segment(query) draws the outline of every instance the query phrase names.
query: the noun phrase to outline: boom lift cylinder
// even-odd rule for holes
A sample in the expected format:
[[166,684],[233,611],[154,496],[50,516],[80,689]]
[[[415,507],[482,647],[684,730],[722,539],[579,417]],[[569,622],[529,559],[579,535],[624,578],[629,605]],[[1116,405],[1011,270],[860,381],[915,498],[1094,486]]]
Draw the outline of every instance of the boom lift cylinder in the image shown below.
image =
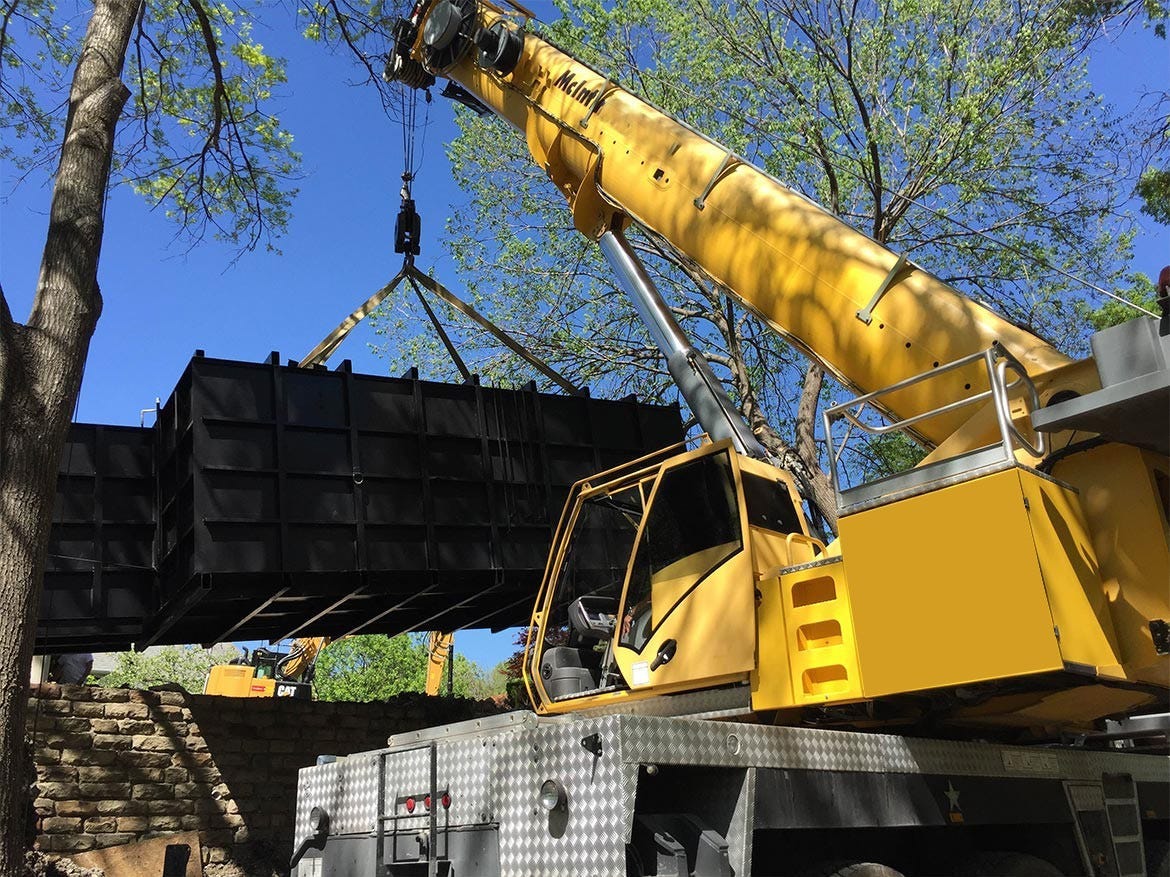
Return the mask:
[[765,459],[766,452],[745,423],[703,355],[693,347],[675,320],[667,305],[639,260],[620,231],[610,229],[599,238],[599,246],[616,274],[655,344],[667,359],[669,372],[701,427],[714,441],[729,437],[738,452],[759,459]]

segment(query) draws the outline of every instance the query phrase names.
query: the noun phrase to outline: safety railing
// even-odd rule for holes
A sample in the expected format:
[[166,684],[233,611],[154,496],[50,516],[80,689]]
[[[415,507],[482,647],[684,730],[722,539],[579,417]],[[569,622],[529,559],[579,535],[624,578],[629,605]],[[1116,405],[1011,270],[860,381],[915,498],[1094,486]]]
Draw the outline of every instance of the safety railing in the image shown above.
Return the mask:
[[[889,386],[828,408],[823,415],[832,482],[840,514],[858,511],[915,493],[937,488],[988,470],[1016,465],[1016,449],[1022,449],[1036,457],[1043,457],[1047,450],[1045,435],[1037,432],[1034,439],[1027,438],[1016,426],[1011,413],[1011,400],[1019,390],[1032,411],[1040,407],[1038,394],[1023,365],[1002,346],[996,344],[986,350],[959,359]],[[994,408],[1000,441],[945,459],[848,487],[842,485],[841,464],[850,439],[861,433],[876,436],[911,432],[914,425],[987,401]],[[988,388],[900,420],[889,419],[881,400],[896,393],[980,362],[985,366]],[[833,428],[842,419],[847,424],[844,434],[835,446]],[[886,423],[869,423],[864,420],[868,410],[888,419]]]

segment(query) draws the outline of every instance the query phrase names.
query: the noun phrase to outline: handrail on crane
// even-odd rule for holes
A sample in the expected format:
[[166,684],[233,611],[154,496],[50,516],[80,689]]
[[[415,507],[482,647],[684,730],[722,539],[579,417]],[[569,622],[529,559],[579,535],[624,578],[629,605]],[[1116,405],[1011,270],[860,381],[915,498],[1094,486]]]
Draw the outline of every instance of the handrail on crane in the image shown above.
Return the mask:
[[[1022,388],[1030,412],[1040,408],[1039,395],[1035,385],[1018,359],[1000,345],[994,344],[987,349],[955,360],[891,385],[825,409],[823,420],[831,477],[840,514],[862,510],[906,495],[908,491],[926,490],[943,485],[992,465],[1015,465],[1017,448],[1038,459],[1047,453],[1046,436],[1037,431],[1035,441],[1029,440],[1015,425],[1011,409],[1012,392]],[[878,437],[896,433],[910,434],[912,427],[931,419],[986,400],[992,401],[999,433],[999,441],[954,457],[925,464],[905,472],[883,477],[848,488],[842,486],[839,469],[844,452],[855,430]],[[866,410],[888,410],[881,402],[882,398],[976,362],[982,362],[987,372],[988,388],[907,417],[884,423],[868,423],[862,418]],[[833,427],[841,419],[849,425],[839,443],[834,448]],[[1009,370],[1016,376],[1012,381],[1008,377]]]

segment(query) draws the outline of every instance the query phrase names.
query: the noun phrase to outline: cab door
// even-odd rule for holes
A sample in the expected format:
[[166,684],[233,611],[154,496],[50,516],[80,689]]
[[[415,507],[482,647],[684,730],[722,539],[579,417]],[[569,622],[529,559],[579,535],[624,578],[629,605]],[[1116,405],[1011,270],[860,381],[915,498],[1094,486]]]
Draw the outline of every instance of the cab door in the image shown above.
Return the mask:
[[750,552],[746,543],[747,526],[736,456],[726,444],[720,442],[682,456],[661,470],[651,492],[638,534],[617,618],[615,659],[623,678],[632,691],[666,687],[673,690],[711,685],[752,671],[756,649],[755,590]]

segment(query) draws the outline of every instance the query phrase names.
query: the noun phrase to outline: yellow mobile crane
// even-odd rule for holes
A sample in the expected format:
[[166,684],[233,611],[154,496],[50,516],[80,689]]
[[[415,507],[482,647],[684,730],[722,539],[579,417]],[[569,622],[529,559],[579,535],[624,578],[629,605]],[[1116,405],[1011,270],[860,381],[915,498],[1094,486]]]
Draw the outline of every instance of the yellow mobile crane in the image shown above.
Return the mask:
[[[1170,318],[1137,321],[1096,334],[1093,359],[1075,361],[890,252],[736,156],[524,28],[523,18],[483,0],[421,0],[397,26],[389,76],[425,88],[442,75],[515,127],[569,204],[577,229],[600,244],[710,441],[693,450],[675,446],[575,485],[559,522],[528,632],[524,675],[535,709],[391,736],[387,747],[302,769],[292,861],[297,877],[417,874],[848,877],[1170,875],[1170,773],[1165,756],[1111,750],[1118,736],[1166,735],[1153,711],[1166,706],[1170,611],[1167,508],[1170,504]],[[659,235],[860,395],[824,412],[833,460],[847,432],[902,428],[933,449],[921,466],[867,485],[835,482],[840,534],[827,546],[809,530],[794,476],[770,464],[699,353],[688,343],[622,235],[633,222]],[[1164,304],[1170,290],[1169,271],[1159,280]]]
[[[563,713],[669,693],[731,685],[749,689],[752,708],[793,722],[809,707],[855,722],[867,713],[901,723],[923,714],[973,724],[1086,729],[1102,718],[1166,702],[1169,642],[1167,320],[1142,319],[1094,337],[1095,359],[1076,361],[871,240],[742,159],[539,37],[499,7],[475,0],[421,1],[399,25],[388,75],[418,88],[444,76],[522,133],[534,160],[566,197],[577,230],[597,241],[651,332],[688,403],[713,442],[695,450],[673,449],[579,483],[564,510],[532,618],[525,678],[538,713]],[[840,419],[854,431],[902,428],[934,451],[912,472],[849,489],[838,484],[839,538],[827,547],[811,535],[792,476],[773,467],[697,351],[691,348],[622,234],[632,222],[656,233],[860,396],[826,412],[827,437]],[[603,570],[587,536],[600,523],[624,531],[616,575]],[[874,426],[866,411],[882,412],[893,425]]]

